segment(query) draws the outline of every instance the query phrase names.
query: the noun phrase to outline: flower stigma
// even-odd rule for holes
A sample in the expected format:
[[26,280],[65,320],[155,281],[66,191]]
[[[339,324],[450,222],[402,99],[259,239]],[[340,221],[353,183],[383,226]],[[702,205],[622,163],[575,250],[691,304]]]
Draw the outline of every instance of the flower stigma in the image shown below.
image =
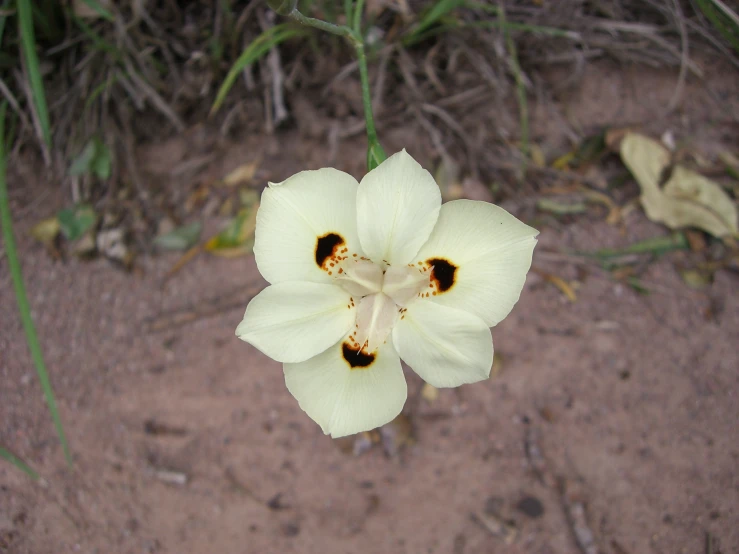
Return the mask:
[[453,269],[444,273],[445,277],[436,277],[433,283],[434,267],[429,263],[416,265],[394,266],[387,263],[377,264],[365,257],[349,251],[340,235],[336,233],[327,233],[317,239],[315,257],[317,265],[333,278],[334,282],[351,295],[351,302],[346,308],[356,308],[356,320],[354,328],[344,343],[342,350],[344,358],[352,369],[368,368],[374,360],[374,354],[379,346],[385,343],[396,322],[402,317],[407,305],[417,298],[428,296],[430,287],[445,290],[449,288],[453,279],[454,265],[446,264]]

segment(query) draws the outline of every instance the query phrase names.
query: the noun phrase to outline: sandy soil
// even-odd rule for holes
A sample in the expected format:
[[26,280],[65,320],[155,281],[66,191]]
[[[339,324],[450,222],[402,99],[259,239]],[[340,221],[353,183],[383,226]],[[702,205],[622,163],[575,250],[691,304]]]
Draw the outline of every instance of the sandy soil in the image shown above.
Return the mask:
[[[594,551],[612,554],[703,553],[709,536],[716,553],[739,552],[739,476],[738,386],[739,303],[736,275],[719,271],[709,290],[693,291],[682,283],[669,256],[651,265],[643,279],[654,289],[647,297],[597,274],[535,255],[535,268],[581,282],[574,304],[537,274],[532,272],[518,306],[492,333],[502,363],[489,381],[442,392],[434,402],[417,396],[422,383],[408,371],[411,399],[407,407],[415,441],[389,456],[380,445],[354,457],[351,443],[331,441],[299,408],[285,388],[280,366],[233,336],[251,292],[263,285],[252,259],[198,258],[162,288],[161,281],[175,256],[141,257],[135,274],[124,273],[104,260],[55,262],[26,235],[31,224],[68,201],[53,183],[39,182],[28,168],[14,167],[11,193],[28,292],[75,459],[74,469],[67,469],[41,396],[16,311],[5,259],[0,261],[0,441],[31,462],[45,478],[37,485],[6,463],[0,464],[0,551],[16,554],[241,553],[508,553],[561,554],[579,552],[574,533],[593,533]],[[638,212],[619,230],[593,214],[543,229],[538,251],[616,246],[665,232]],[[596,78],[583,88],[608,107],[608,115],[592,106],[579,114],[584,126],[631,119],[670,98],[670,86],[619,111],[613,100],[630,96],[629,76],[625,72],[606,84]],[[682,123],[699,133],[727,108],[710,93]],[[171,321],[172,312],[220,306],[215,315],[152,332],[151,324]],[[530,201],[520,199],[505,206],[527,221],[534,216]],[[292,171],[295,161],[274,156],[264,161],[276,174]],[[336,165],[356,172],[359,166],[346,147]],[[320,149],[312,148],[309,159],[320,159]],[[389,432],[404,433],[402,424]]]

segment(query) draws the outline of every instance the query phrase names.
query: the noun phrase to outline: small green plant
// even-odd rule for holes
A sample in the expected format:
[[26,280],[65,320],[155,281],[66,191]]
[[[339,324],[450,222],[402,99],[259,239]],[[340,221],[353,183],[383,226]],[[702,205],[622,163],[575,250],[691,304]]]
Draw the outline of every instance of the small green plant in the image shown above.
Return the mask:
[[110,149],[97,137],[91,138],[77,158],[74,159],[69,169],[70,176],[76,176],[88,174],[103,180],[110,178],[112,160]]

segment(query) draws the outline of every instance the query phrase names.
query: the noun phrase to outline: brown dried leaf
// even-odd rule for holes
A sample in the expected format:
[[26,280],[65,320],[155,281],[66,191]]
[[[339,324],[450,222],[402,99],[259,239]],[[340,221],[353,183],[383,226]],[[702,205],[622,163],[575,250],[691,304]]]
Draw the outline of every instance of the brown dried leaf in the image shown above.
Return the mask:
[[219,182],[224,186],[231,187],[242,184],[249,184],[253,179],[259,165],[259,160],[256,160],[238,167],[232,171]]
[[421,395],[423,399],[430,403],[432,403],[438,399],[439,395],[439,390],[435,387],[428,383],[424,383],[421,391]]
[[653,221],[663,223],[673,229],[690,226],[702,229],[717,237],[726,237],[739,234],[739,218],[736,207],[730,197],[714,182],[693,171],[676,165],[664,188],[659,188],[664,171],[669,167],[671,156],[668,150],[658,142],[637,133],[628,133],[621,142],[621,157],[641,187],[641,201],[647,215]]

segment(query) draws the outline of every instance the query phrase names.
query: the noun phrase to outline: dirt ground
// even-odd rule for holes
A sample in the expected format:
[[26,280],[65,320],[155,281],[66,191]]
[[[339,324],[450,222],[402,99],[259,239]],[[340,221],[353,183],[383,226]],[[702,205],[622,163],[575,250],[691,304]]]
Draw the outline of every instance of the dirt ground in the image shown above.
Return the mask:
[[[200,256],[162,287],[160,282],[177,255],[141,256],[131,275],[104,260],[55,262],[27,234],[32,224],[68,203],[67,194],[20,162],[11,168],[10,193],[24,273],[34,316],[75,460],[72,471],[66,467],[37,382],[17,314],[6,261],[0,259],[0,442],[30,462],[45,479],[37,485],[7,463],[0,463],[0,551],[16,554],[253,553],[577,553],[592,532],[591,554],[694,554],[739,552],[739,398],[739,301],[737,275],[721,270],[708,290],[686,288],[669,255],[651,265],[643,278],[653,292],[645,296],[598,273],[542,255],[547,252],[620,246],[666,232],[637,211],[619,228],[592,214],[542,227],[533,267],[581,282],[576,303],[532,271],[518,306],[492,333],[501,364],[489,381],[441,392],[435,401],[418,397],[422,382],[408,371],[410,399],[407,408],[416,441],[389,456],[380,444],[356,457],[350,450],[358,445],[326,438],[286,391],[280,366],[233,336],[250,294],[264,285],[251,258],[228,259]],[[675,74],[639,73],[596,66],[578,89],[555,101],[558,111],[576,130],[643,121],[655,132],[669,129],[704,149],[735,147],[739,109],[735,74],[689,86],[683,108],[667,120],[653,117],[672,98]],[[261,142],[265,168],[275,180],[303,167],[330,163],[323,144],[293,136],[295,149],[273,148],[277,138]],[[166,169],[186,154],[182,140],[147,146],[149,160]],[[364,161],[360,140],[338,147],[335,166],[358,174]],[[534,106],[534,140],[557,140],[548,107]],[[236,144],[206,170],[220,176],[254,150]],[[533,221],[535,197],[510,198],[504,206],[526,221]],[[178,326],[171,317],[174,311],[213,308],[216,313]],[[394,144],[391,138],[387,149],[402,147],[424,160],[424,143]]]

